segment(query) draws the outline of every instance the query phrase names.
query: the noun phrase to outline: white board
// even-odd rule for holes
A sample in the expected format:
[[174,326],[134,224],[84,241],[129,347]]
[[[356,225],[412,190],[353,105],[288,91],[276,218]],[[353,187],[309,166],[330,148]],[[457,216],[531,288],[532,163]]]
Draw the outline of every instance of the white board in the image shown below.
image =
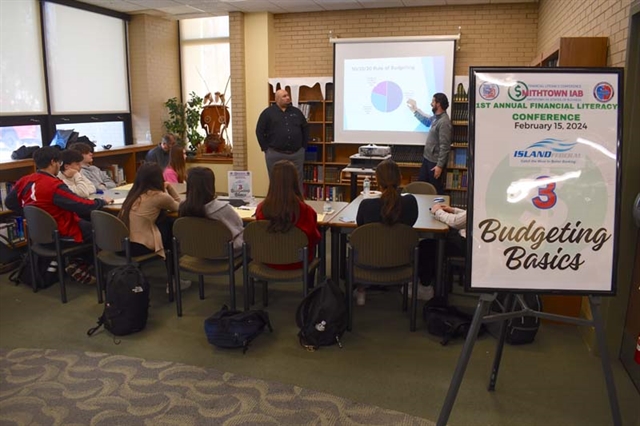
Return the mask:
[[473,291],[526,291],[580,293],[614,293],[616,217],[617,213],[619,146],[621,139],[620,69],[526,69],[470,68],[470,121],[471,177],[467,231],[470,271],[466,289]]

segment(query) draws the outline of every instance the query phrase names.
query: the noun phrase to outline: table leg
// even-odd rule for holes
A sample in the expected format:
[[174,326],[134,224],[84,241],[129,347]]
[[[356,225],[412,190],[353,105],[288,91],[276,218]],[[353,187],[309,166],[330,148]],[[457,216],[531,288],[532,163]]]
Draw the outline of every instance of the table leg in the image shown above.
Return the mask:
[[446,239],[441,236],[438,240],[437,251],[436,274],[436,296],[446,299],[447,294],[447,290],[443,281],[443,274],[445,253]]
[[319,267],[319,279],[316,281],[319,283],[323,281],[326,277],[326,236],[327,226],[320,226],[319,228],[321,235],[321,239],[318,246],[320,262]]
[[335,281],[333,282],[339,283],[340,261],[340,255],[339,251],[340,245],[340,239],[341,233],[339,228],[334,226],[335,227],[331,227],[331,278]]
[[357,174],[351,171],[350,176],[350,201],[352,201],[356,198],[357,188]]

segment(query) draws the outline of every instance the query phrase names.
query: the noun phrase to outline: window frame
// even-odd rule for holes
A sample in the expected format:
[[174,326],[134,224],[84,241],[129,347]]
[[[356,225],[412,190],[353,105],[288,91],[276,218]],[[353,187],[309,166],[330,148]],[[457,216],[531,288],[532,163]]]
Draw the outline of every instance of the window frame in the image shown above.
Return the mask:
[[[42,42],[42,49],[45,85],[46,114],[19,114],[0,115],[0,127],[39,124],[41,128],[41,134],[42,146],[48,146],[55,135],[57,124],[89,123],[113,121],[123,122],[125,146],[133,145],[132,107],[131,92],[131,80],[129,50],[129,30],[128,25],[131,20],[131,16],[125,13],[115,11],[91,4],[82,3],[74,0],[37,0],[40,17],[40,27]],[[72,114],[51,114],[50,92],[44,24],[45,20],[43,6],[46,2],[53,3],[124,20],[125,42],[125,59],[127,78],[127,96],[129,112],[124,113]]]

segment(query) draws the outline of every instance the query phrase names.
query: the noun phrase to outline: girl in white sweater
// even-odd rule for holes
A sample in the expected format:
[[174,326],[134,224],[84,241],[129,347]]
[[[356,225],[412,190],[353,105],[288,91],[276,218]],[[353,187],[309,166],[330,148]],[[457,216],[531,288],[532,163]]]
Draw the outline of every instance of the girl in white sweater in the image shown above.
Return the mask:
[[189,168],[188,176],[186,181],[187,187],[186,200],[180,205],[179,212],[180,217],[201,217],[220,221],[230,229],[232,236],[234,249],[237,254],[241,251],[243,242],[242,234],[243,230],[243,221],[231,205],[224,201],[217,200],[215,193],[215,176],[212,170],[202,167]]
[[73,150],[64,150],[61,154],[61,158],[62,162],[58,176],[69,188],[73,192],[80,197],[87,198],[92,194],[96,192],[96,188],[90,180],[81,173],[81,163],[83,160],[83,156],[79,151]]

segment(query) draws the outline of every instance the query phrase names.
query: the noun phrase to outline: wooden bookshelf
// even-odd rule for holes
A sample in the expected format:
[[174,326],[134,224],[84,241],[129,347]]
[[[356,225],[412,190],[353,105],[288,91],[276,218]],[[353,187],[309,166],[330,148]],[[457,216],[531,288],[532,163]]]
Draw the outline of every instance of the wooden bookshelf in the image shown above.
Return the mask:
[[531,62],[531,66],[538,67],[607,67],[607,61],[608,37],[560,37],[548,51],[542,53]]

